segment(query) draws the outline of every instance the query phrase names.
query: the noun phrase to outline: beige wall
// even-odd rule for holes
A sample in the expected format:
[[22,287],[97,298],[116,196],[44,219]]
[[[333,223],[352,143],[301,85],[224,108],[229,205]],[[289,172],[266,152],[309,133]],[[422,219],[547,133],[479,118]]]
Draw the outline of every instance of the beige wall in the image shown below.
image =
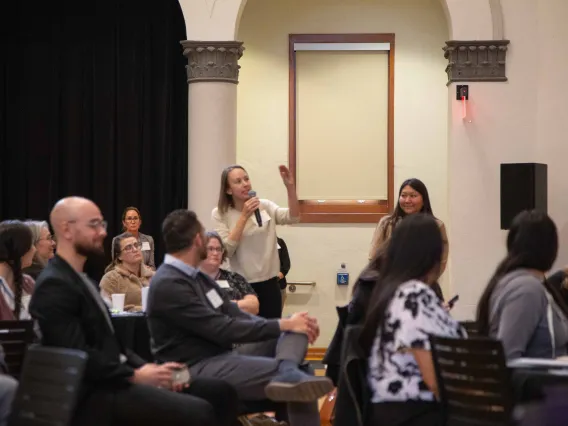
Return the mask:
[[566,47],[568,40],[568,26],[565,19],[568,14],[568,2],[561,0],[550,0],[546,2],[538,2],[538,48],[535,52],[538,56],[539,66],[537,77],[539,82],[537,98],[537,160],[548,164],[549,187],[548,196],[549,211],[558,226],[561,239],[560,253],[557,263],[558,267],[568,265],[568,175],[567,171],[568,157],[568,121],[566,117],[566,101],[568,97],[568,84],[566,78],[568,74],[568,55]]
[[[499,230],[499,164],[503,162],[536,161],[549,163],[549,211],[561,231],[561,249],[557,265],[568,264],[568,180],[565,175],[568,146],[565,141],[568,124],[563,109],[568,89],[568,55],[564,54],[568,31],[563,18],[568,14],[568,3],[564,0],[466,0],[417,1],[414,9],[410,1],[354,0],[304,1],[304,16],[295,16],[295,22],[289,22],[298,9],[278,7],[282,0],[249,0],[250,9],[245,7],[239,37],[244,39],[247,50],[242,61],[243,73],[238,95],[239,159],[249,166],[259,192],[281,203],[286,201],[276,170],[277,164],[287,161],[286,94],[287,62],[274,47],[285,43],[285,32],[392,31],[397,33],[395,153],[396,184],[411,173],[424,178],[431,189],[436,214],[447,222],[451,247],[451,268],[445,275],[451,283],[451,293],[459,293],[461,297],[453,312],[458,318],[472,317],[479,295],[503,253],[505,232]],[[347,261],[351,273],[355,275],[363,264],[371,231],[367,226],[303,226],[281,230],[292,246],[293,279],[318,279],[319,290],[312,296],[297,296],[293,306],[320,304],[315,311],[324,323],[324,338],[318,344],[324,344],[335,321],[331,307],[348,296],[333,285],[334,271],[340,261]],[[502,38],[511,40],[507,61],[508,83],[470,83],[471,124],[462,122],[460,104],[455,99],[455,83],[444,89],[445,79],[441,72],[447,66],[440,49],[446,40],[486,40]],[[217,40],[233,38],[245,0],[203,0],[206,4],[217,3],[213,11],[205,13],[200,1],[181,0],[188,25],[188,37]],[[434,144],[437,157],[434,166],[422,163],[422,159]],[[449,119],[445,128],[444,114],[438,112],[438,104],[448,107]],[[452,21],[448,35],[443,17],[444,13]],[[370,10],[386,6],[387,13],[373,14]],[[418,97],[413,94],[418,89],[430,95]],[[267,40],[259,40],[255,33],[267,35]],[[413,72],[418,63],[422,72]],[[290,24],[290,31],[281,27]],[[436,99],[442,93],[444,101]]]
[[[276,165],[288,163],[288,33],[396,33],[395,70],[395,188],[407,177],[420,177],[428,185],[436,215],[447,220],[447,95],[444,58],[441,49],[448,35],[444,12],[438,0],[341,1],[337,0],[249,0],[244,10],[238,35],[247,49],[240,63],[242,67],[238,89],[237,160],[247,168],[259,196],[269,198],[282,205],[286,204],[285,191],[278,174]],[[341,262],[346,262],[353,282],[366,262],[373,225],[305,225],[281,228],[280,235],[287,241],[292,261],[290,280],[314,280],[318,284],[313,291],[301,288],[288,298],[288,311],[306,309],[318,316],[322,324],[322,336],[317,346],[328,344],[336,324],[335,305],[348,302],[350,290],[335,285],[335,274]]]
[[450,239],[453,252],[451,278],[452,285],[461,297],[454,313],[461,318],[473,318],[478,299],[491,274],[504,254],[505,231],[499,230],[500,200],[499,164],[507,162],[543,162],[549,164],[549,212],[561,231],[561,250],[557,265],[568,263],[568,230],[567,226],[568,204],[565,195],[568,189],[565,162],[568,157],[568,146],[565,142],[567,123],[563,113],[562,100],[568,93],[565,77],[568,73],[568,58],[563,47],[568,40],[568,32],[562,17],[568,13],[568,2],[561,1],[539,2],[532,0],[502,0],[505,36],[511,43],[507,59],[508,83],[470,83],[470,101],[472,113],[472,124],[461,121],[461,110],[450,89],[449,100],[451,110],[449,156],[449,195]]

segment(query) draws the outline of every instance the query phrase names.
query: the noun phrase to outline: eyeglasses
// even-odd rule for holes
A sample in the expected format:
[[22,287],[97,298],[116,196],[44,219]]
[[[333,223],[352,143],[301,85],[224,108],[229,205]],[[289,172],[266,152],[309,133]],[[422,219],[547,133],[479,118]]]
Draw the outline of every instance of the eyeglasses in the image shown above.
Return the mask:
[[39,239],[39,240],[54,241],[55,241],[55,237],[52,235],[47,235],[47,236],[40,238]]
[[216,253],[223,253],[223,248],[219,247],[207,247],[207,251],[209,252]]
[[[86,225],[91,228],[97,230],[101,228],[106,231],[107,229],[107,221],[103,220],[94,220],[87,222]],[[71,220],[67,222],[70,223],[76,223],[79,221],[75,220]]]
[[127,252],[131,252],[139,250],[141,248],[141,244],[137,242],[128,245],[123,248],[122,251]]
[[139,220],[139,217],[135,216],[129,216],[124,219],[127,221],[132,221],[134,222]]

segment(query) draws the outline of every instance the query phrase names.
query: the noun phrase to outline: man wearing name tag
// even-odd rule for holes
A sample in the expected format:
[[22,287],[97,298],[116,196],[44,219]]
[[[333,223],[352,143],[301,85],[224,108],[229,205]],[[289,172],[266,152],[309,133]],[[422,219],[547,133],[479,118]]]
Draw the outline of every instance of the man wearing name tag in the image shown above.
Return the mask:
[[[267,319],[244,312],[225,293],[211,277],[196,268],[207,255],[204,230],[193,211],[177,210],[168,215],[164,221],[162,231],[167,255],[153,278],[148,300],[148,317],[154,352],[157,359],[164,362],[181,362],[189,365],[191,376],[221,379],[234,386],[243,401],[263,400],[267,398],[288,403],[288,416],[291,426],[320,426],[317,399],[331,390],[333,386],[329,378],[309,376],[299,368],[306,354],[308,343],[313,343],[319,335],[317,320],[306,313],[297,313],[288,318],[278,319]],[[233,350],[234,344],[244,344]]]

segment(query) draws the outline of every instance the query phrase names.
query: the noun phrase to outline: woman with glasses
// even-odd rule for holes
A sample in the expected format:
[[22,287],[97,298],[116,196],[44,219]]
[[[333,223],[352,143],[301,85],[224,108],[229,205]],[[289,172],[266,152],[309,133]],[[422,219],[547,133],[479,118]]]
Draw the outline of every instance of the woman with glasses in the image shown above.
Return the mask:
[[142,288],[149,286],[150,280],[155,272],[143,263],[142,258],[141,245],[136,237],[126,233],[113,239],[113,258],[112,263],[108,266],[100,283],[100,289],[102,297],[107,300],[111,299],[113,294],[125,294],[124,311],[140,311],[142,308]]
[[226,257],[225,249],[220,236],[215,232],[207,232],[205,242],[207,250],[207,258],[202,261],[200,265],[200,270],[215,280],[221,288],[233,301],[237,303],[240,309],[257,316],[259,310],[259,301],[256,293],[252,287],[242,275],[222,269],[221,266]]
[[115,240],[120,237],[129,234],[137,239],[140,245],[144,264],[153,270],[155,270],[154,248],[154,239],[150,236],[139,232],[142,222],[140,211],[136,207],[130,206],[125,209],[122,215],[122,221],[124,233],[119,235],[112,240],[112,258],[114,259],[114,254]]
[[56,244],[52,235],[51,234],[48,223],[45,221],[34,221],[30,220],[25,222],[32,232],[33,244],[36,248],[36,252],[33,259],[32,265],[24,269],[23,272],[36,280],[39,274],[45,267],[50,259],[54,257]]

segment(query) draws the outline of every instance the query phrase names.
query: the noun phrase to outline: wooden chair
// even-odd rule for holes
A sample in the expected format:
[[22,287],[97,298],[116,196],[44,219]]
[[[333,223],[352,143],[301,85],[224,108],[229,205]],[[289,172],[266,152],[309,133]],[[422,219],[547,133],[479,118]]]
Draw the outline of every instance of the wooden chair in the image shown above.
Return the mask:
[[337,396],[337,388],[335,388],[326,395],[320,409],[320,426],[333,426],[335,418],[335,404]]
[[259,423],[251,416],[269,412],[275,413],[277,418],[287,420],[287,403],[277,402],[269,400],[261,400],[259,401],[241,401],[239,409],[239,415],[238,419],[242,426],[252,426]]
[[28,346],[32,343],[34,338],[33,321],[28,320],[22,321],[0,321],[0,343],[4,349],[5,357],[5,361],[7,365],[9,374],[16,378],[20,376],[22,366]]
[[436,374],[440,399],[443,406],[447,426],[507,426],[511,424],[513,405],[510,371],[507,367],[502,345],[499,341],[483,338],[460,339],[446,338],[431,336],[432,356]]
[[72,418],[87,359],[87,355],[83,351],[37,346],[31,346],[28,350],[23,367],[19,385],[12,408],[12,412],[8,424],[10,426],[65,426],[69,424]]

